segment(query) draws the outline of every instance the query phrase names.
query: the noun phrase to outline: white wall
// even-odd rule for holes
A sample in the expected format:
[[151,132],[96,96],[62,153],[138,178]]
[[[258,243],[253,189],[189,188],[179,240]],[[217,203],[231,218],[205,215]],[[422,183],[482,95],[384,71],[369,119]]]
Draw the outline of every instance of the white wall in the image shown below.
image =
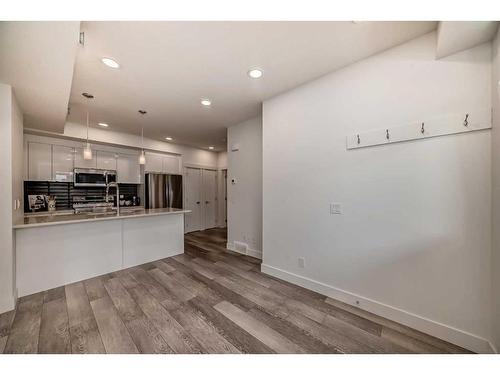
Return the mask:
[[[262,245],[262,117],[258,117],[228,128],[228,152],[227,156],[228,166],[228,248],[236,250],[235,241],[242,242],[248,245],[247,254],[261,259]],[[230,151],[233,144],[239,144],[239,151]],[[236,185],[231,183],[232,178],[236,179]]]
[[492,103],[493,111],[492,144],[492,236],[492,302],[492,340],[497,350],[500,350],[500,30],[499,30],[493,43],[492,78]]
[[[360,307],[477,351],[489,351],[491,219],[491,139],[490,130],[346,151],[346,137],[354,132],[407,124],[422,119],[452,113],[465,113],[474,108],[491,108],[491,44],[486,44],[440,60],[435,60],[436,34],[432,33],[362,61],[266,101],[263,111],[263,270],[352,304],[359,300]],[[342,215],[329,215],[331,202],[342,203]],[[298,257],[305,257],[305,269],[298,266]]]
[[[22,199],[22,116],[10,86],[0,83],[0,198],[0,239],[0,313],[14,309],[15,303],[14,276],[14,242],[12,224],[18,215],[22,215],[23,206]],[[20,210],[14,210],[14,203],[15,199],[20,199]]]
[[225,151],[221,152],[219,152],[218,155],[217,164],[219,169],[227,169],[227,152]]

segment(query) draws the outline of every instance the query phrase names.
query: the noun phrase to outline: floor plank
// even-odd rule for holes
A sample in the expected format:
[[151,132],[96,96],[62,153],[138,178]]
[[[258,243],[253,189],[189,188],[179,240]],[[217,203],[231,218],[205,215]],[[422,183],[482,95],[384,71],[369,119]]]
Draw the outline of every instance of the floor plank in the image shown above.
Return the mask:
[[137,287],[129,290],[129,291],[144,313],[166,341],[168,345],[175,353],[184,354],[201,353],[202,351],[201,347],[195,339],[178,323],[162,305],[141,286]]
[[163,305],[170,310],[174,309],[179,308],[180,302],[173,297],[163,286],[146,271],[142,269],[132,268],[129,272],[139,283]]
[[5,337],[9,335],[10,330],[15,314],[15,310],[13,310],[0,314],[0,337]]
[[189,305],[200,312],[208,320],[212,323],[227,340],[243,353],[274,353],[274,351],[266,345],[250,334],[211,306],[206,303],[203,299],[197,297],[189,301]]
[[82,282],[66,285],[65,290],[68,316],[70,337],[72,353],[79,354],[94,354],[105,353],[104,346],[98,328],[85,288]]
[[259,340],[278,353],[304,353],[305,351],[300,347],[279,333],[275,331],[242,310],[226,301],[223,301],[213,307],[218,311],[231,320],[236,324]]
[[71,353],[70,337],[69,328],[68,316],[65,298],[59,298],[43,304],[41,320],[40,334],[38,352],[43,353],[62,354]]
[[43,293],[44,292],[21,298],[18,304],[14,319],[11,327],[9,336],[5,346],[4,353],[21,353],[26,354],[33,353],[37,353],[43,301]]
[[200,344],[206,353],[220,353],[224,354],[231,353],[240,353],[240,351],[232,344],[224,338],[212,324],[208,322],[193,308],[187,305],[184,305],[180,308],[172,311],[171,314]]
[[116,354],[125,353],[137,353],[139,352],[130,335],[125,325],[119,316],[117,311],[109,297],[104,297],[90,302],[92,309],[94,313],[102,340],[107,353],[112,353]]
[[248,313],[253,317],[289,339],[296,344],[301,346],[307,353],[322,354],[334,354],[339,353],[335,348],[327,345],[311,336],[308,332],[304,331],[284,320],[273,316],[259,309],[251,309]]
[[149,274],[153,276],[153,278],[157,280],[165,289],[179,301],[182,302],[188,301],[190,299],[195,297],[195,294],[192,293],[181,284],[172,277],[160,270],[158,268],[149,271]]
[[44,303],[47,303],[58,299],[65,298],[65,288],[63,287],[57,287],[44,292]]
[[125,323],[142,317],[143,313],[142,311],[127,291],[118,278],[108,280],[104,282],[104,287],[112,301],[119,314],[121,318]]
[[359,343],[349,337],[344,336],[298,313],[293,313],[286,317],[287,321],[308,333],[325,344],[334,348],[341,353],[350,354],[359,354],[376,353],[376,350],[362,343]]
[[2,337],[0,337],[0,354],[4,353],[4,350],[8,337],[6,336]]
[[102,277],[97,277],[84,281],[84,285],[90,302],[91,301],[107,296],[106,295],[106,291],[104,287],[104,281],[108,280],[110,278]]

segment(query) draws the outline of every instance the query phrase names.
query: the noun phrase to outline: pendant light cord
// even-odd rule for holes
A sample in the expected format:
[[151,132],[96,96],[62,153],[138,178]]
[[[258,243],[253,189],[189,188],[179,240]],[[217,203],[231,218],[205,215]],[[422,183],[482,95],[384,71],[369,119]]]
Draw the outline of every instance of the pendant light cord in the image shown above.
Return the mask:
[[86,115],[87,119],[87,145],[89,142],[89,111],[87,108],[87,117]]

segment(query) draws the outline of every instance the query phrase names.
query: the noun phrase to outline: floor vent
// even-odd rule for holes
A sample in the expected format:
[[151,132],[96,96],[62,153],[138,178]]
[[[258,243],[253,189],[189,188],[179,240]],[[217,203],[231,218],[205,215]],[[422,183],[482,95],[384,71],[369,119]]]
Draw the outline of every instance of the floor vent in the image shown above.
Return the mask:
[[248,244],[247,244],[243,242],[238,241],[234,241],[234,247],[235,251],[246,253],[248,249]]

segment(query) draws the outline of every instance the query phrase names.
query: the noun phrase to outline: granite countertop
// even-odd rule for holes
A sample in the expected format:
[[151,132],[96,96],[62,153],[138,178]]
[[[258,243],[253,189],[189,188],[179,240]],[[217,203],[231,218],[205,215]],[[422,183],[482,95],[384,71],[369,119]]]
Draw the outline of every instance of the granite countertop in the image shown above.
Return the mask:
[[27,215],[21,220],[13,224],[13,229],[22,229],[26,228],[47,226],[97,221],[123,219],[173,214],[182,214],[192,212],[189,210],[170,208],[147,209],[141,208],[122,208],[119,217],[116,212],[106,213],[81,213],[77,214],[69,212],[60,212],[31,215]]

